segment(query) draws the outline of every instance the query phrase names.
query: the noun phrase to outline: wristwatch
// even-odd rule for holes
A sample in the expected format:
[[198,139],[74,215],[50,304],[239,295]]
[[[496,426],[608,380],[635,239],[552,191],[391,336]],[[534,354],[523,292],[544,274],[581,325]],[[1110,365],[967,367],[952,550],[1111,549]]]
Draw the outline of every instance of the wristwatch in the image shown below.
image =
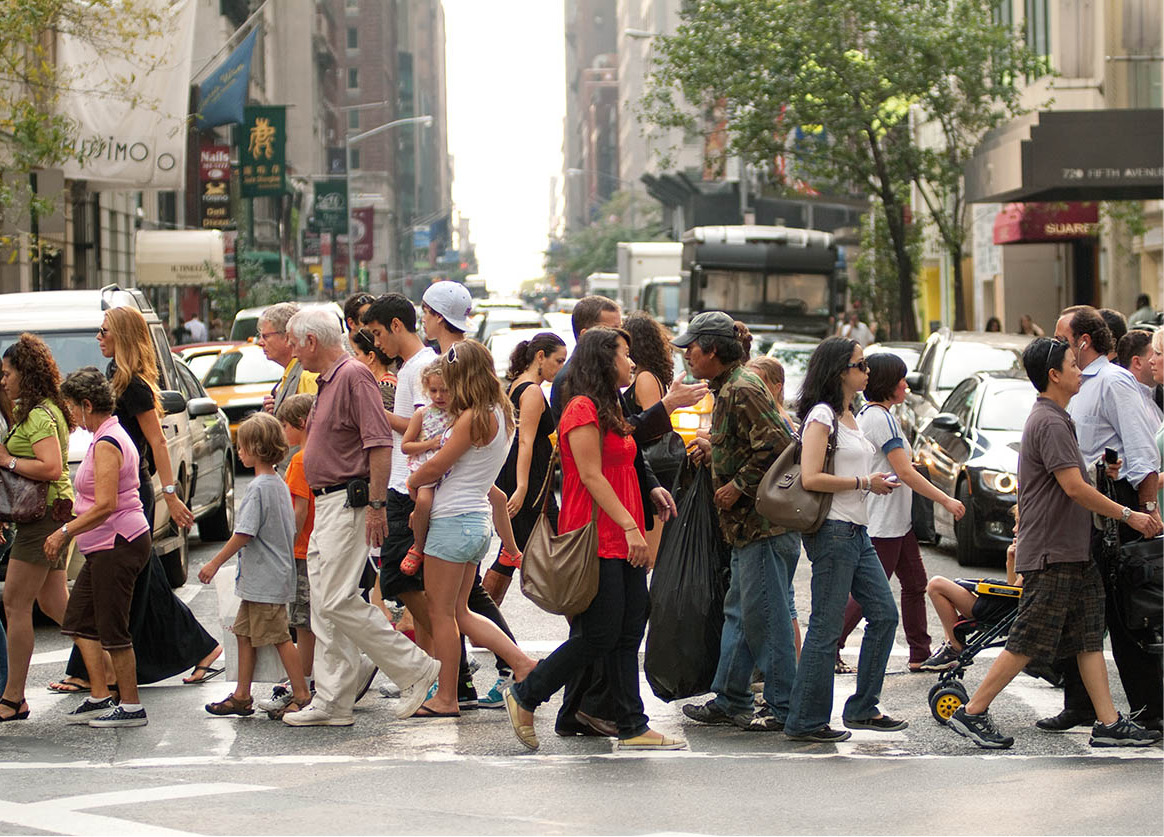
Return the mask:
[[1157,505],[1156,501],[1150,501],[1140,506],[1141,510],[1147,513],[1151,513],[1157,511]]
[[368,507],[376,510],[380,510],[386,508],[386,500],[370,500],[368,503]]
[[10,471],[15,471],[16,466],[17,462],[17,458],[13,457],[7,464],[6,468]]
[[67,538],[69,534],[68,531],[68,527],[67,522],[60,527],[60,532]]
[[163,493],[169,495],[176,495],[176,484],[170,484],[162,487]]
[[1132,513],[1132,509],[1130,507],[1124,506],[1122,510],[1121,517],[1121,522],[1126,523],[1129,519]]

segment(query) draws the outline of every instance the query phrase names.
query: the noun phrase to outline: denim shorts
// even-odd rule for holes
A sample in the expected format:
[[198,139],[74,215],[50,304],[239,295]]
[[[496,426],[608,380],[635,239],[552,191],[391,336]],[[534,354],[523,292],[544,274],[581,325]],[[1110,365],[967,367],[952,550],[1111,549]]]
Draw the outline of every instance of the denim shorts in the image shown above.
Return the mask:
[[491,517],[486,513],[468,513],[459,515],[431,519],[424,550],[425,554],[450,562],[479,564],[486,554],[492,537]]

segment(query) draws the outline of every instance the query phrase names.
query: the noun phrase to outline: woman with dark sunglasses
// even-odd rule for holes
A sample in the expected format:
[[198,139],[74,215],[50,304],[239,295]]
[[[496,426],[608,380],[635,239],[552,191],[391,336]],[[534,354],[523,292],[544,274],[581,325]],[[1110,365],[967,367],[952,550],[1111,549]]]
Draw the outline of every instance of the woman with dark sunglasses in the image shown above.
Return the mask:
[[[850,594],[862,608],[868,622],[859,659],[855,694],[846,702],[842,716],[845,728],[884,731],[903,730],[908,724],[881,713],[877,705],[899,617],[886,575],[867,532],[866,496],[890,494],[899,484],[891,473],[871,472],[875,449],[865,437],[852,411],[852,398],[867,385],[868,369],[861,345],[855,340],[834,336],[823,341],[812,354],[797,403],[802,435],[801,478],[804,489],[833,494],[828,516],[818,532],[803,534],[803,544],[812,568],[810,618],[791,695],[785,732],[793,740],[833,743],[846,740],[852,733],[831,728],[835,655]],[[826,452],[831,444],[835,451],[831,473],[825,471]]]

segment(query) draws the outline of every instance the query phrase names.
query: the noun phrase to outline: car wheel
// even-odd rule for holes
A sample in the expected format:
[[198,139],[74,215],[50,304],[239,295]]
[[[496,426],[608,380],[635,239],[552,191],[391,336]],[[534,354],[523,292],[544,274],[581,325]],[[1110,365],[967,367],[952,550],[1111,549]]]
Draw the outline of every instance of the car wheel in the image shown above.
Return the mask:
[[229,539],[233,533],[234,521],[234,507],[235,467],[233,458],[227,457],[223,467],[223,477],[222,502],[216,510],[198,523],[200,539],[205,542],[221,542]]
[[181,588],[186,583],[188,576],[188,558],[189,552],[188,533],[183,530],[179,548],[160,556],[161,561],[171,588]]
[[956,560],[960,566],[973,566],[981,562],[975,546],[976,523],[974,509],[967,482],[963,480],[959,485],[956,492],[957,499],[965,506],[965,513],[962,519],[954,522]]

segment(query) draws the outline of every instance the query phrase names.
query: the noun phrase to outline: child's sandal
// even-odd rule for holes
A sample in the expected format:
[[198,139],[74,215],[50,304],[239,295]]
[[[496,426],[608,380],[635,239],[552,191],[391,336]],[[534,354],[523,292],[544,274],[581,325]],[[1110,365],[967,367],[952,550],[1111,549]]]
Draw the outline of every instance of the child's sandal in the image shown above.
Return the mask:
[[238,701],[232,692],[223,701],[205,704],[205,709],[208,713],[218,716],[236,715],[241,716],[249,716],[254,714],[253,703],[253,697],[243,701]]
[[423,554],[417,550],[415,546],[410,547],[404,559],[402,559],[400,567],[403,574],[411,576],[417,572],[423,561]]
[[507,566],[517,568],[521,568],[522,553],[518,552],[516,555],[510,552],[503,546],[498,556],[498,560],[503,566]]

